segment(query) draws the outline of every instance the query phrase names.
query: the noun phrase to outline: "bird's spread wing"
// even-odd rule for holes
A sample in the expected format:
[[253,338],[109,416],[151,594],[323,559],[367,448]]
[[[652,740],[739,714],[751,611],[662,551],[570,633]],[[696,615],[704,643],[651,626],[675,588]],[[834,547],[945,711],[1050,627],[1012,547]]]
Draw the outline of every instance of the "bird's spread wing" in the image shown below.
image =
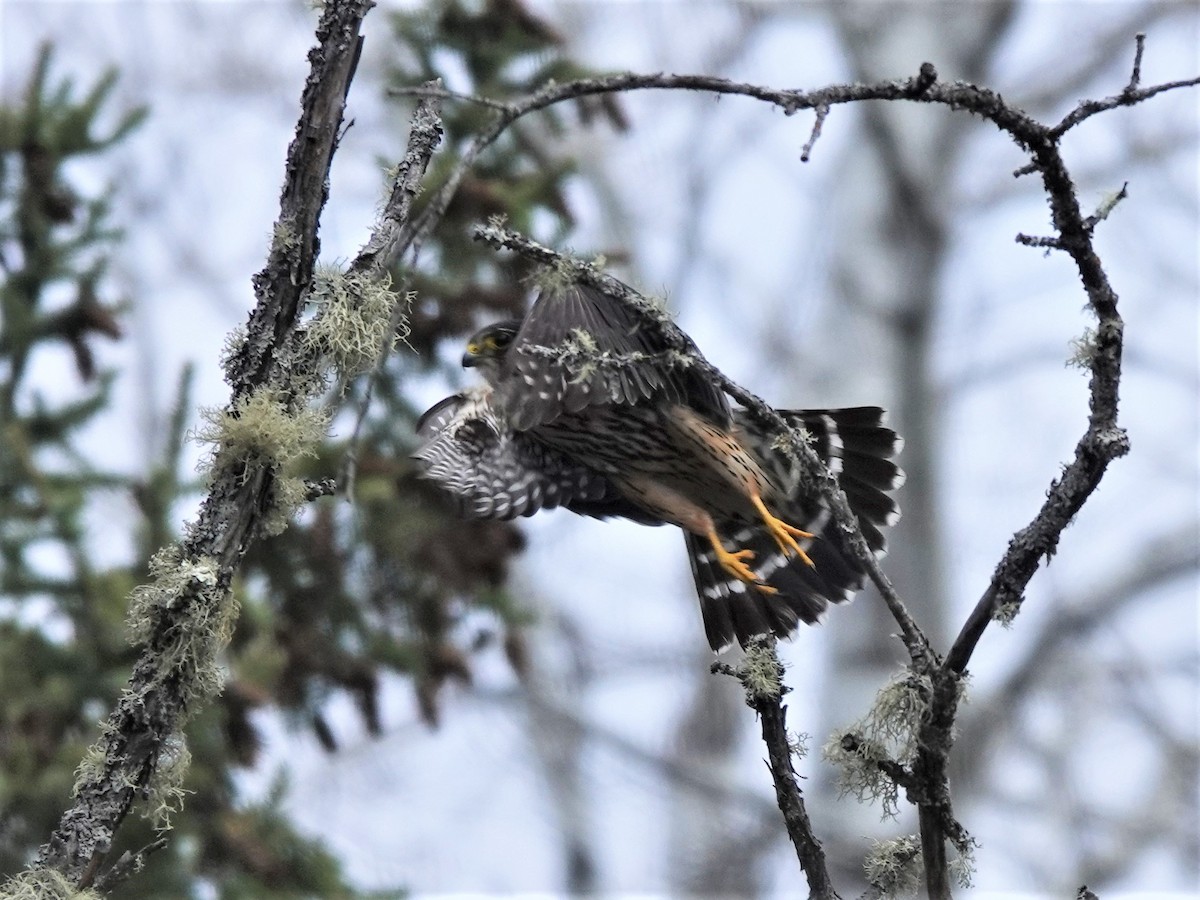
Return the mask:
[[523,433],[513,431],[493,407],[491,388],[477,388],[446,398],[424,413],[416,429],[423,442],[412,456],[423,466],[423,475],[439,484],[458,504],[463,514],[475,518],[502,519],[531,515],[538,510],[565,506],[582,514],[595,516],[628,515],[627,504],[606,477],[574,462]]
[[[631,308],[593,287],[576,284],[542,292],[526,317],[504,363],[498,401],[514,430],[524,431],[595,405],[632,405],[651,400],[687,404],[721,424],[728,424],[729,406],[721,391],[686,365]],[[699,355],[693,344],[688,351]]]

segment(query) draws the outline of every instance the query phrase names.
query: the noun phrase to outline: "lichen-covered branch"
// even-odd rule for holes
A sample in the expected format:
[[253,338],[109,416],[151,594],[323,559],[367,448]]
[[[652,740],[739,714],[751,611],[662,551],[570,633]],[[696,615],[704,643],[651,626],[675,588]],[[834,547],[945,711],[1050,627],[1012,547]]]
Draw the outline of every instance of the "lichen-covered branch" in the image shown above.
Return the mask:
[[786,707],[782,701],[789,689],[782,683],[783,667],[778,657],[774,638],[760,638],[751,643],[741,664],[735,668],[722,663],[713,663],[712,672],[736,677],[745,688],[746,703],[758,714],[763,740],[768,752],[767,763],[775,789],[777,804],[783,816],[785,826],[809,885],[810,897],[830,900],[839,896],[834,889],[827,868],[824,851],[814,832],[792,762],[800,748],[788,733],[786,723]]
[[[364,278],[377,279],[410,251],[413,265],[424,235],[412,218],[412,206],[418,194],[432,155],[441,140],[443,132],[440,114],[440,101],[434,96],[419,102],[412,117],[406,154],[392,173],[389,196],[365,245],[348,267],[346,275],[348,279]],[[385,321],[386,333],[391,339],[377,342],[373,353],[364,368],[368,371],[365,387],[357,409],[354,426],[348,442],[339,479],[339,490],[352,497],[357,473],[358,451],[362,430],[371,401],[375,384],[390,354],[396,336],[401,336],[408,305],[405,299],[392,297],[389,315]],[[434,81],[425,86],[436,91],[441,83]]]
[[228,357],[227,374],[234,395],[226,412],[214,418],[211,483],[207,497],[183,544],[158,556],[154,582],[140,589],[130,620],[144,646],[128,684],[79,773],[72,803],[37,858],[36,868],[61,875],[78,888],[113,879],[102,872],[116,832],[135,801],[172,796],[179,768],[168,760],[185,758],[180,735],[185,721],[221,686],[217,660],[237,613],[229,589],[239,562],[278,502],[279,474],[289,456],[308,452],[304,442],[322,431],[303,407],[318,376],[293,365],[297,357],[296,325],[318,250],[317,223],[325,201],[328,172],[341,127],[345,99],[360,50],[359,28],[372,0],[332,0],[326,5],[317,31],[296,134],[288,152],[280,215],[266,267],[253,279],[257,301],[242,342]]

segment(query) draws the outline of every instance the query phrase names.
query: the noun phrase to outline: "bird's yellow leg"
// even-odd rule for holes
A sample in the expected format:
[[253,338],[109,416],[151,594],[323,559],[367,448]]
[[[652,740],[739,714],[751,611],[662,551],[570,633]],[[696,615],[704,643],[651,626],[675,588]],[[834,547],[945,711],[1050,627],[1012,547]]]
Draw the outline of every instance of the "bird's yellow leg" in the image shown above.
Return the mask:
[[785,556],[796,555],[808,566],[814,566],[813,562],[800,545],[796,539],[809,539],[815,537],[813,533],[806,532],[787,523],[771,514],[763,502],[760,496],[753,494],[751,500],[761,516],[765,525],[776,541]]
[[754,558],[754,552],[748,549],[743,549],[732,553],[726,550],[720,540],[714,528],[710,527],[707,532],[707,536],[714,551],[716,560],[727,573],[739,580],[754,586],[761,592],[767,594],[773,594],[778,593],[777,589],[760,581],[746,563]]

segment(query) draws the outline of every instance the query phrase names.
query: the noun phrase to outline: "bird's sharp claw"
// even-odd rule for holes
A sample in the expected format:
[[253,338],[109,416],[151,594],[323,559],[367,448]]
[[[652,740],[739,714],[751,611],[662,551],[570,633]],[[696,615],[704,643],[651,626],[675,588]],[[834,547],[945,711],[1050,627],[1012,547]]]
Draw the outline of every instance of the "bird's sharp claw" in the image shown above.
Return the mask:
[[735,578],[748,584],[752,585],[764,594],[773,594],[778,593],[777,589],[761,581],[749,567],[747,563],[755,558],[755,553],[749,549],[742,549],[735,552],[728,552],[714,534],[710,536],[710,540],[713,545],[717,561],[725,571]]
[[753,501],[761,516],[766,527],[785,556],[797,556],[807,565],[813,568],[814,564],[797,539],[803,540],[812,539],[815,535],[795,527],[772,515],[757,495]]

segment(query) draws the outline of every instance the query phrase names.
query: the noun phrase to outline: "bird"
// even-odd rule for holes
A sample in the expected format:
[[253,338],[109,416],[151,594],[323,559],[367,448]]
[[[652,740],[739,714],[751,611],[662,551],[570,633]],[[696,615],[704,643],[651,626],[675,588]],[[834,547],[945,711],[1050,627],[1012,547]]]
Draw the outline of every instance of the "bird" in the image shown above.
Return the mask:
[[[744,409],[732,407],[722,388],[695,362],[704,358],[689,336],[673,342],[641,311],[591,284],[569,283],[543,289],[525,317],[486,325],[468,339],[461,364],[480,373],[484,382],[449,396],[428,409],[417,421],[418,446],[413,455],[423,474],[449,495],[466,518],[509,519],[559,507],[597,519],[624,518],[645,525],[674,525],[682,528],[708,643],[715,652],[765,636],[788,637],[801,623],[819,622],[829,605],[849,601],[866,578],[813,479],[779,443],[779,436]],[[885,424],[882,408],[865,407],[779,410],[790,427],[803,429],[813,450],[838,478],[871,551],[880,558],[887,548],[882,529],[897,522],[901,511],[891,493],[905,478],[894,460],[903,440]]]

